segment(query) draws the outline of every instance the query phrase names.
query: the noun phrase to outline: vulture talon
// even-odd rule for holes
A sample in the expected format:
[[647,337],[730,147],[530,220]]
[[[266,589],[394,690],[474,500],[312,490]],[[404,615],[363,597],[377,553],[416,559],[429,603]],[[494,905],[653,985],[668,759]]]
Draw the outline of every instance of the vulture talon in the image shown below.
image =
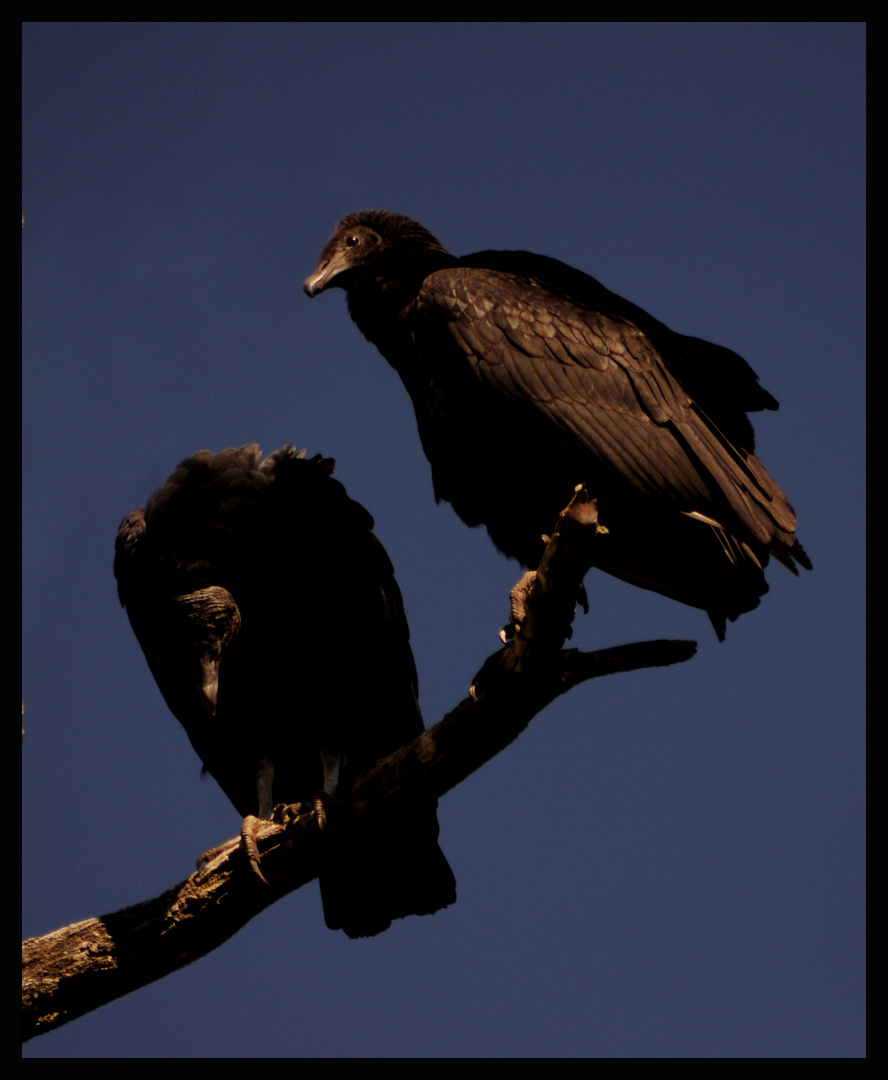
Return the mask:
[[261,860],[256,839],[259,829],[269,822],[254,815],[247,815],[241,827],[239,849],[247,860],[252,871],[264,885],[269,885],[260,868]]
[[317,820],[318,827],[321,832],[325,830],[327,823],[327,818],[324,793],[320,793],[314,798],[313,813]]

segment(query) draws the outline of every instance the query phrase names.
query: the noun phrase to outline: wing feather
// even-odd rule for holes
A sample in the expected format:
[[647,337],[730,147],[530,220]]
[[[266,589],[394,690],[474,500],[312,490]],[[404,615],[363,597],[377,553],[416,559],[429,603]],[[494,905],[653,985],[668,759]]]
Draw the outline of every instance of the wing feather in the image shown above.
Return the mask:
[[607,464],[640,491],[667,499],[689,511],[704,511],[720,521],[733,514],[767,547],[775,529],[792,532],[796,518],[786,498],[754,455],[736,447],[689,395],[645,332],[633,322],[614,312],[587,307],[532,278],[476,266],[458,266],[437,271],[425,278],[417,306],[444,314],[448,332],[468,360],[477,378],[487,387],[543,414],[561,430],[567,443]]

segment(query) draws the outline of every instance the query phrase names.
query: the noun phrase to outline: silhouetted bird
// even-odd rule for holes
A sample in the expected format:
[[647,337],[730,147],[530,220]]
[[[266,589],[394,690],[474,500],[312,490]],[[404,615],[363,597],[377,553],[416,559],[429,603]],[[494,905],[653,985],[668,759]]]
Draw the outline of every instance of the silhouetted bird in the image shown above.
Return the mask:
[[810,569],[810,561],[794,534],[797,520],[789,501],[755,455],[753,429],[745,413],[778,407],[744,359],[726,348],[678,334],[587,275],[553,259],[521,251],[485,251],[457,259],[418,222],[386,211],[351,213],[340,222],[303,289],[312,297],[332,286],[346,289],[351,318],[398,372],[412,398],[423,448],[431,464],[435,496],[450,502],[467,525],[485,524],[497,548],[532,568],[539,563],[544,541],[578,483],[585,483],[609,532],[596,542],[596,566],[618,577],[707,612],[721,640],[726,621],[756,607],[767,588],[763,572],[771,554],[796,574],[796,562]]
[[[372,531],[373,519],[331,475],[334,462],[317,456],[308,460],[288,445],[262,460],[258,445],[249,445],[215,454],[204,451],[185,460],[141,510],[129,514],[119,527],[114,567],[121,599],[165,701],[184,727],[197,754],[242,816],[270,817],[274,803],[310,802],[404,745],[424,729],[417,699],[417,677],[402,600],[387,554]],[[354,937],[380,933],[397,917],[434,912],[455,900],[455,879],[437,841],[436,800],[422,797],[382,808],[352,843],[337,845],[326,837],[321,889],[327,925]]]

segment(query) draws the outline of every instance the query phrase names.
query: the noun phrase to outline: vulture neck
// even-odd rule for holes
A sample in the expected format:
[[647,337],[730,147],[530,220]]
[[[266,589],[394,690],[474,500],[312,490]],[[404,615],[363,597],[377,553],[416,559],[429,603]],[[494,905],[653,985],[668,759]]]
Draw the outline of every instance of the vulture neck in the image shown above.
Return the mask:
[[411,344],[408,322],[411,311],[428,276],[438,270],[456,265],[458,260],[444,249],[424,249],[407,251],[392,251],[380,256],[350,287],[348,297],[349,314],[365,337],[375,345],[392,366],[400,371],[403,366],[401,359]]

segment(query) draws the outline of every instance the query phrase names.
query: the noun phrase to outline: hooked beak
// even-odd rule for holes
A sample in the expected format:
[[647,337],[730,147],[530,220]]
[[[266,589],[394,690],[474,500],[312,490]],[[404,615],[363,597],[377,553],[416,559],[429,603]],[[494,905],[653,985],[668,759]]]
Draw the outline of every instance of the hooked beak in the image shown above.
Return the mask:
[[322,260],[315,272],[304,281],[303,288],[308,297],[313,298],[329,287],[344,287],[344,283],[336,280],[339,275],[348,268],[348,258],[345,252],[338,251],[328,258]]
[[201,679],[200,694],[202,702],[206,710],[211,716],[215,716],[217,709],[219,670],[219,660],[203,657],[201,661]]

